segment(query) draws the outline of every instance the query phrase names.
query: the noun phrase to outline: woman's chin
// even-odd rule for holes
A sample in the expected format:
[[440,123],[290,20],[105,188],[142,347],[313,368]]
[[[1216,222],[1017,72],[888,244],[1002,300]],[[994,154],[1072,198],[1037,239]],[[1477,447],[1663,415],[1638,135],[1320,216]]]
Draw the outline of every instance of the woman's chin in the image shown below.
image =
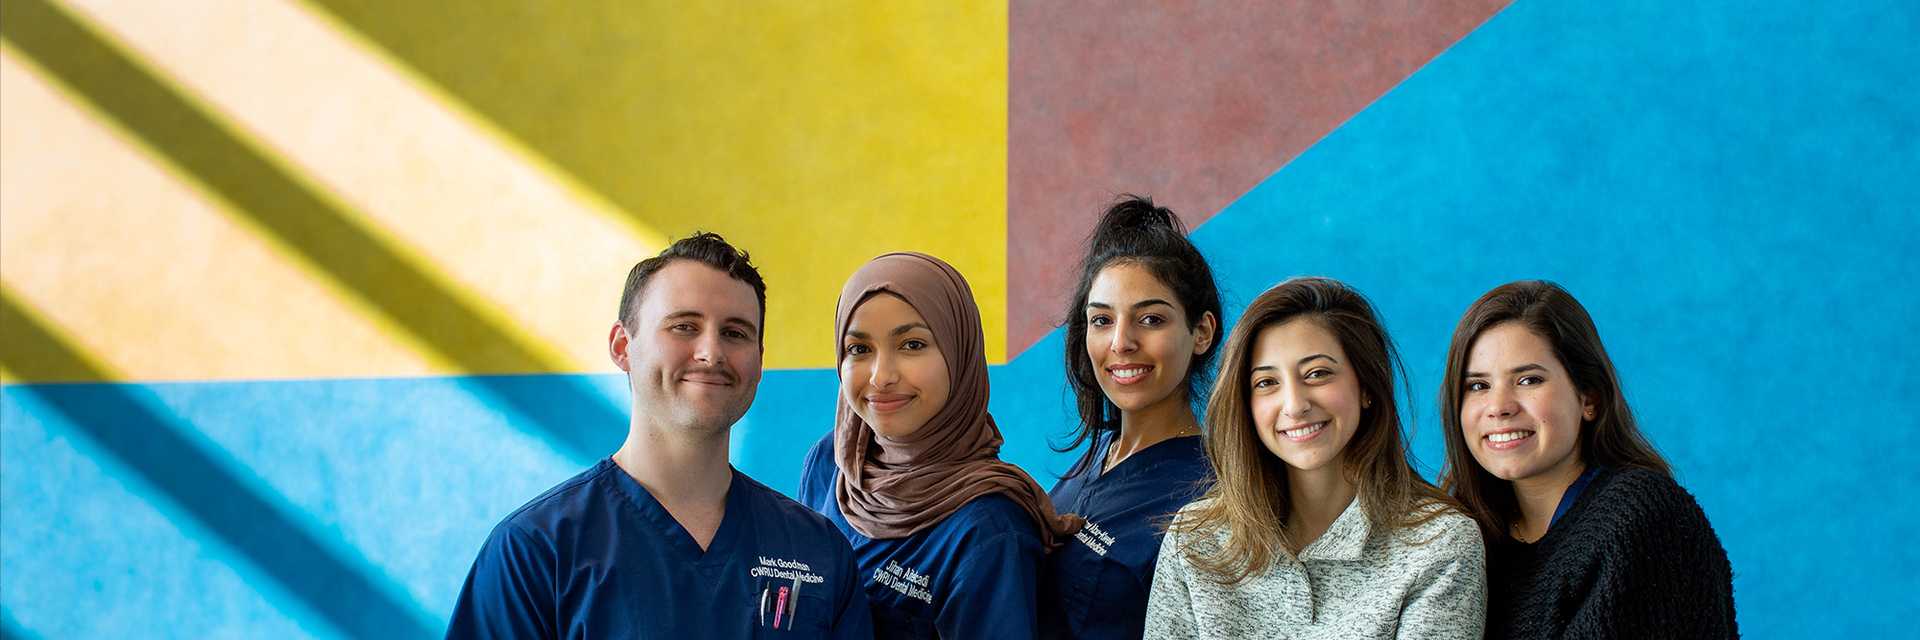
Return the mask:
[[911,424],[906,424],[902,421],[888,418],[877,420],[867,420],[869,425],[877,435],[894,440],[905,438],[917,432],[924,423],[919,421]]

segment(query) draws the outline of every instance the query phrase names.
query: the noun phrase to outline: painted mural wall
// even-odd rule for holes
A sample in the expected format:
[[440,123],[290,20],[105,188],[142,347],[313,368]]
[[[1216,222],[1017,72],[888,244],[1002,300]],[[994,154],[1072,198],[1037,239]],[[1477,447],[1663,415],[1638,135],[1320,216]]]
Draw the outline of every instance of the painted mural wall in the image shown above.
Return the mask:
[[1071,457],[1049,449],[1072,427],[1058,330],[1070,269],[1092,219],[1116,193],[1146,193],[1183,214],[1222,282],[1230,312],[1288,275],[1333,275],[1370,295],[1409,362],[1414,451],[1430,476],[1441,461],[1434,393],[1452,324],[1479,293],[1515,278],[1555,279],[1592,311],[1646,431],[1711,518],[1733,562],[1741,628],[1753,637],[1898,636],[1919,617],[1920,553],[1898,535],[1920,528],[1920,508],[1904,495],[1920,478],[1920,338],[1920,259],[1920,5],[1892,0],[1840,3],[1497,2],[1065,3],[455,3],[0,0],[0,632],[7,637],[431,637],[439,634],[479,543],[505,513],[613,450],[625,435],[627,397],[604,346],[627,267],[694,229],[716,230],[751,252],[768,280],[767,372],[754,407],[732,434],[734,465],[773,487],[792,491],[804,449],[830,428],[834,397],[832,309],[841,281],[870,256],[909,248],[945,257],[970,278],[985,317],[1003,454],[1049,484]]

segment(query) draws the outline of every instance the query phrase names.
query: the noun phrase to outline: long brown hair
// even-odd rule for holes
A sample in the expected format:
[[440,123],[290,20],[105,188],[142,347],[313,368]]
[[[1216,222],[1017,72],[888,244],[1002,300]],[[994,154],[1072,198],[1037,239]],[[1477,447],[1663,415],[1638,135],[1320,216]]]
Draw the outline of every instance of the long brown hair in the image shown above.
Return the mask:
[[1464,437],[1460,413],[1469,354],[1475,340],[1485,331],[1503,323],[1517,322],[1549,343],[1556,358],[1563,365],[1576,389],[1595,405],[1596,417],[1583,421],[1577,441],[1579,454],[1586,467],[1637,467],[1671,476],[1669,465],[1639,431],[1612,364],[1589,313],[1568,291],[1553,283],[1536,279],[1506,283],[1484,294],[1469,307],[1453,333],[1439,395],[1446,454],[1441,484],[1483,527],[1483,536],[1489,543],[1508,540],[1518,509],[1511,483],[1492,475],[1473,458]]
[[1269,567],[1276,553],[1292,553],[1298,546],[1288,537],[1286,522],[1290,509],[1286,466],[1259,440],[1249,398],[1253,343],[1260,330],[1298,318],[1312,319],[1334,335],[1353,366],[1361,391],[1372,406],[1362,409],[1358,429],[1340,455],[1349,480],[1355,481],[1366,517],[1377,529],[1417,526],[1445,511],[1427,505],[1452,505],[1446,495],[1420,477],[1408,462],[1395,393],[1396,374],[1404,387],[1405,370],[1391,341],[1370,304],[1359,292],[1335,280],[1324,278],[1294,278],[1275,286],[1254,299],[1233,328],[1207,407],[1205,446],[1216,481],[1200,502],[1170,525],[1170,529],[1206,538],[1224,530],[1227,542],[1219,547],[1189,546],[1183,550],[1193,565],[1227,584],[1237,584]]

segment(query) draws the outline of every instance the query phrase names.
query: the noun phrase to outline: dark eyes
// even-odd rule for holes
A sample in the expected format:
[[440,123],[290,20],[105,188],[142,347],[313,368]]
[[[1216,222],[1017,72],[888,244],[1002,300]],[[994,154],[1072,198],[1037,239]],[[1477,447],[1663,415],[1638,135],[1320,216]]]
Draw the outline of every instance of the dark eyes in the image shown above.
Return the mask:
[[[856,343],[845,346],[844,353],[848,357],[866,355],[874,352],[874,348],[870,345],[865,343]],[[902,342],[900,349],[904,351],[919,351],[931,347],[930,343],[925,340],[917,338],[911,338]]]
[[[1315,368],[1304,374],[1301,378],[1308,383],[1317,385],[1324,382],[1335,374],[1334,370],[1323,368]],[[1279,381],[1270,377],[1263,377],[1253,381],[1252,388],[1257,389],[1264,389],[1277,386]]]
[[[1546,382],[1542,376],[1534,375],[1528,375],[1520,378],[1515,384],[1519,386],[1535,386]],[[1484,391],[1491,388],[1487,382],[1480,380],[1472,380],[1467,383],[1465,387],[1465,391],[1472,392]]]
[[[1168,323],[1164,317],[1153,314],[1149,314],[1140,317],[1138,321],[1141,325],[1149,327],[1158,327]],[[1111,317],[1104,315],[1098,315],[1088,318],[1088,325],[1092,327],[1106,327],[1112,325],[1114,321]]]
[[[685,322],[668,325],[667,330],[675,334],[683,336],[696,336],[701,332],[700,327],[693,323]],[[750,334],[746,331],[738,328],[729,327],[721,330],[721,336],[731,341],[747,341],[752,339]]]

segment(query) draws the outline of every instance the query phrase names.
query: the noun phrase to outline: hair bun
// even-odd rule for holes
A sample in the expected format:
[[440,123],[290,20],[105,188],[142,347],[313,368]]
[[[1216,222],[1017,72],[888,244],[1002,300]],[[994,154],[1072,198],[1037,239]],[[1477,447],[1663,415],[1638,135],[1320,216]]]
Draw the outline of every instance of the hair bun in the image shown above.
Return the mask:
[[1185,236],[1184,225],[1171,210],[1156,205],[1150,197],[1123,193],[1104,213],[1094,229],[1090,242],[1092,254],[1099,254],[1117,247],[1135,244],[1142,235],[1157,235],[1169,233],[1178,236]]

